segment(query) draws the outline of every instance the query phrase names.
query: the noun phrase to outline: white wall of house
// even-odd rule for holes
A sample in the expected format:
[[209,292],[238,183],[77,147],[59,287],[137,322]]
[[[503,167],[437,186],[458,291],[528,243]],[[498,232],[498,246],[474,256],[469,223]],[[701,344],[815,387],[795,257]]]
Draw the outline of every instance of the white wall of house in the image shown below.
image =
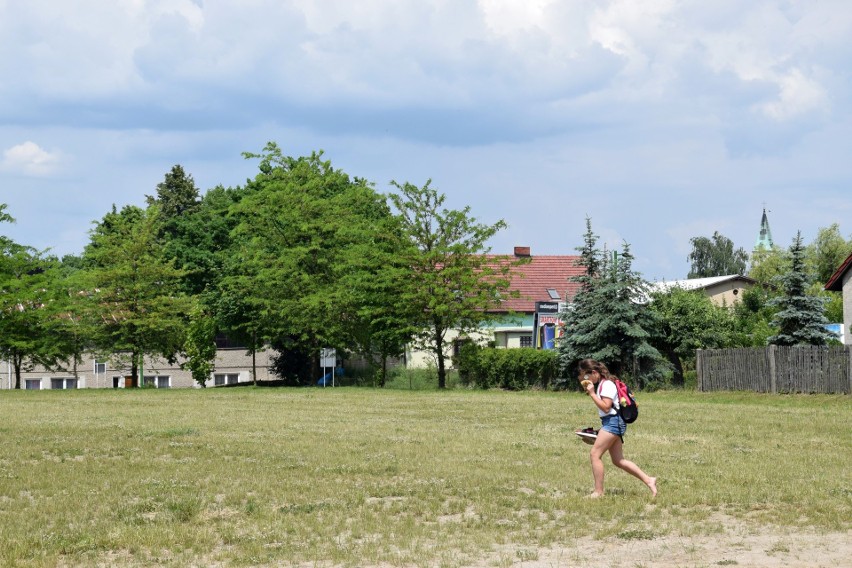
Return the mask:
[[[120,356],[108,361],[96,361],[92,355],[87,355],[77,367],[76,377],[72,365],[64,365],[55,371],[37,367],[29,371],[21,371],[21,388],[48,389],[89,388],[125,388],[125,379],[131,372],[129,361],[123,361]],[[206,386],[252,382],[252,357],[242,348],[232,349],[218,349],[214,364],[214,369]],[[192,378],[190,371],[181,369],[180,364],[185,361],[180,359],[173,365],[160,358],[146,357],[143,364],[143,372],[147,383],[158,388],[201,388]],[[270,370],[273,352],[265,350],[257,353],[255,357],[258,382],[276,379]],[[14,369],[6,362],[2,362],[0,369],[4,376],[0,379],[0,389],[13,389],[15,384]]]
[[[478,342],[485,343],[493,341],[497,348],[517,348],[531,346],[533,331],[533,316],[521,314],[501,321],[492,322],[475,333],[465,335]],[[437,365],[435,357],[432,353],[409,348],[406,352],[406,367],[411,368],[425,368]],[[447,368],[453,368],[452,359],[455,341],[459,338],[459,330],[450,330],[447,334],[444,353],[445,353]]]

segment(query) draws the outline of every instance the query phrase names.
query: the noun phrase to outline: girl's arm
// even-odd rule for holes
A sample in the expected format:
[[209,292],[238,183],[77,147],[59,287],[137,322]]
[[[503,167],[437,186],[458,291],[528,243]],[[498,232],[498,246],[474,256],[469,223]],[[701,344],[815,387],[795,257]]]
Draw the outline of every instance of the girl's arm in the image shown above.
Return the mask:
[[608,398],[601,398],[596,392],[594,384],[590,384],[586,386],[586,392],[592,399],[595,404],[599,409],[605,413],[609,413],[612,408],[613,404],[612,399]]

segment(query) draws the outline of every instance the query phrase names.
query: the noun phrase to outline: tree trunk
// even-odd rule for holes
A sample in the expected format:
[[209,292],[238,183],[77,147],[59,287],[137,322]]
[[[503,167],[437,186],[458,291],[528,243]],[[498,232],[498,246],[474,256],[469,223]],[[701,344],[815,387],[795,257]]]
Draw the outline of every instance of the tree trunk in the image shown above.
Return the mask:
[[139,380],[139,375],[138,360],[137,355],[134,351],[131,356],[131,379],[132,383],[138,387],[142,386]]
[[438,370],[437,368],[438,376],[438,389],[446,389],[446,379],[445,358],[443,350],[444,344],[441,334],[436,333],[435,341]]
[[673,370],[672,382],[673,386],[677,386],[681,387],[685,384],[684,377],[684,373],[682,364],[679,358],[673,349],[666,349],[665,354],[667,359],[672,364]]
[[256,363],[256,355],[257,333],[253,328],[252,333],[252,346],[251,350],[252,358],[252,381],[254,386],[257,386]]
[[15,389],[21,389],[21,370],[23,358],[17,354],[13,354],[12,357],[13,364],[15,371]]

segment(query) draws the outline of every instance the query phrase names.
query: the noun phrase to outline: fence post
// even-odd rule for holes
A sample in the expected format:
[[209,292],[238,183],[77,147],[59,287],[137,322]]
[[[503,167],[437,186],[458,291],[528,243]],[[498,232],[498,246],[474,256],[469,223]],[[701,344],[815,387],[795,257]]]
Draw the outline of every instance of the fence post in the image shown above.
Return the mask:
[[702,366],[703,350],[698,348],[696,351],[696,370],[697,390],[701,393],[703,390],[703,364]]
[[777,383],[776,360],[776,345],[770,343],[767,347],[768,366],[770,375],[770,389],[772,394],[777,394]]

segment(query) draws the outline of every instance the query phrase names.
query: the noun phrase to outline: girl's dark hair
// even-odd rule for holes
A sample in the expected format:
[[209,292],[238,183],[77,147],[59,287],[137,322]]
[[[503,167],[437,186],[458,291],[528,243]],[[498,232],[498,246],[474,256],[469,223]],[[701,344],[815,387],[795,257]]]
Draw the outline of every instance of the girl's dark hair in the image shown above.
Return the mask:
[[578,367],[581,375],[592,371],[596,371],[604,378],[609,378],[609,371],[605,364],[594,359],[588,358],[580,361]]

